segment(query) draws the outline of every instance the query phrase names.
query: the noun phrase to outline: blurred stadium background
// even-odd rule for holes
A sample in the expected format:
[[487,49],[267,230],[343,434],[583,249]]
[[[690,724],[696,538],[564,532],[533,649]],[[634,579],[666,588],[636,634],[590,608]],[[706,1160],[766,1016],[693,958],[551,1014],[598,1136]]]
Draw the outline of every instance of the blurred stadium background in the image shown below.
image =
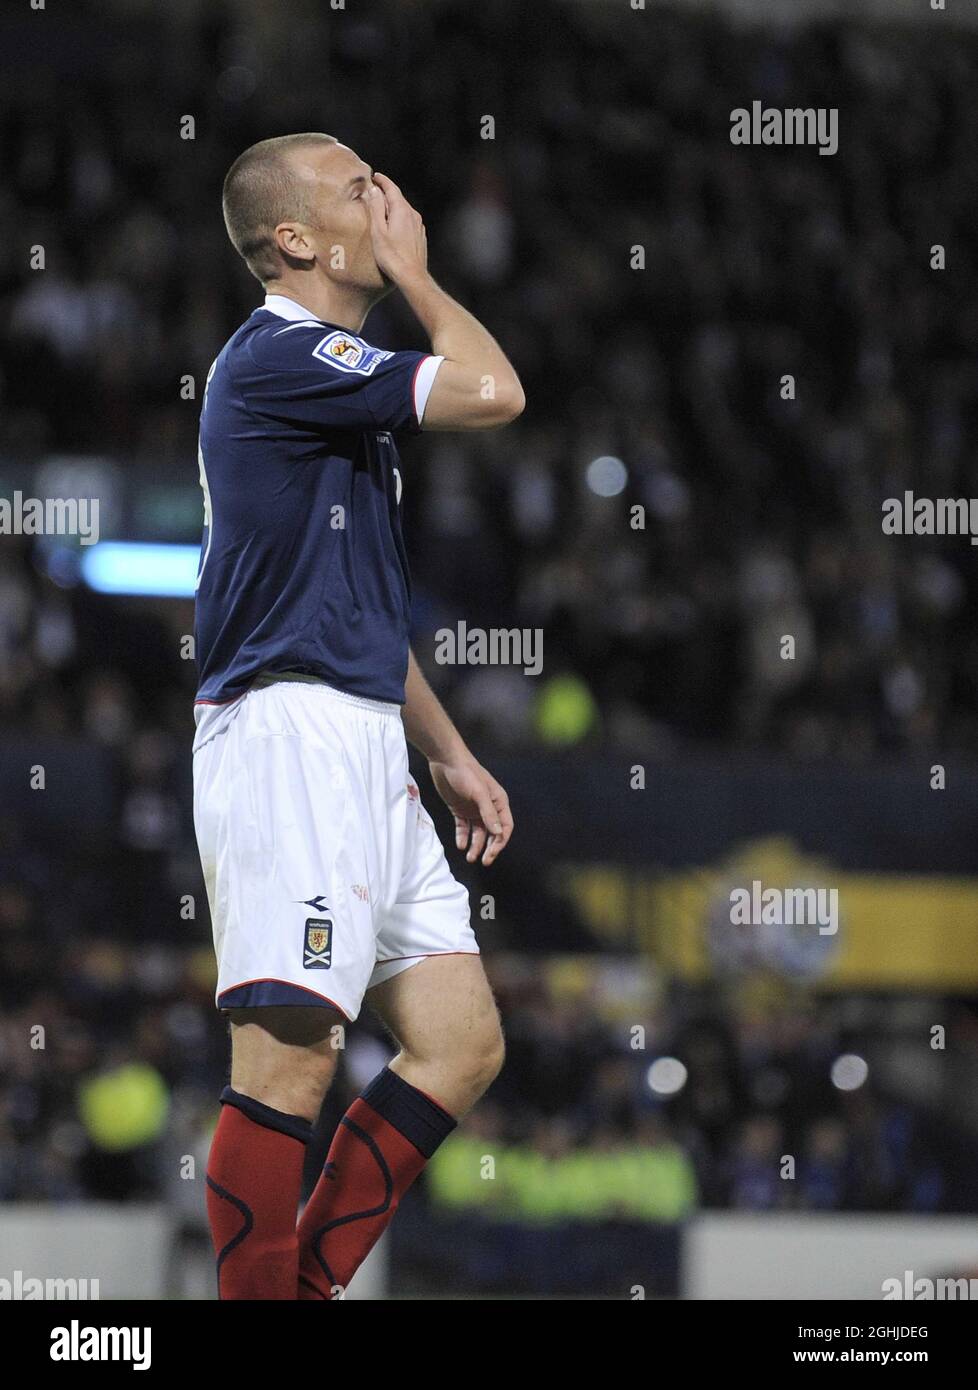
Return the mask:
[[[883,536],[879,509],[887,496],[975,496],[978,47],[974,6],[777,0],[716,4],[481,0],[351,4],[82,0],[0,18],[0,402],[0,496],[99,498],[101,541],[0,536],[0,1276],[100,1277],[102,1296],[213,1297],[202,1175],[226,1053],[191,817],[192,606],[183,575],[200,537],[196,398],[213,355],[258,299],[225,240],[218,195],[226,166],[251,141],[290,130],[327,129],[395,177],[427,218],[433,273],[498,334],[523,376],[530,408],[514,428],[482,438],[424,437],[409,446],[404,500],[416,592],[414,648],[472,744],[511,792],[518,835],[493,871],[462,867],[509,1039],[508,1063],[488,1098],[440,1152],[362,1278],[360,1295],[879,1298],[885,1276],[978,1273],[978,568],[968,539]],[[731,928],[729,889],[754,881],[838,889],[838,935]],[[758,98],[768,106],[839,107],[839,151],[733,147],[729,113]],[[456,624],[543,629],[544,672],[436,665],[435,630]],[[391,1050],[367,1014],[352,1033],[309,1160],[310,1185],[339,1115]],[[418,327],[395,298],[369,320],[372,342],[422,347]],[[931,269],[932,245],[947,247],[947,270]]]

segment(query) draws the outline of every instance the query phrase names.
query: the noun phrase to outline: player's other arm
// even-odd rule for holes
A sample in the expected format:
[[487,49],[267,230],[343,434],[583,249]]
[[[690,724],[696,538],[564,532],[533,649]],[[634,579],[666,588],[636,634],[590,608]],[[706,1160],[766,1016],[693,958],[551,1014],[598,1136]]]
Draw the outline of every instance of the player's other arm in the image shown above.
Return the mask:
[[402,713],[406,737],[427,758],[435,788],[454,815],[457,848],[466,852],[468,862],[474,862],[482,854],[483,865],[490,865],[510,840],[514,826],[506,791],[473,756],[421,672],[412,652],[409,661],[405,688],[406,700]]
[[429,335],[433,353],[443,358],[424,408],[424,430],[488,429],[509,423],[524,410],[525,397],[516,372],[490,333],[467,311],[440,288],[427,271],[427,246],[423,220],[392,181],[377,173],[368,199],[374,255],[382,272],[399,288]]

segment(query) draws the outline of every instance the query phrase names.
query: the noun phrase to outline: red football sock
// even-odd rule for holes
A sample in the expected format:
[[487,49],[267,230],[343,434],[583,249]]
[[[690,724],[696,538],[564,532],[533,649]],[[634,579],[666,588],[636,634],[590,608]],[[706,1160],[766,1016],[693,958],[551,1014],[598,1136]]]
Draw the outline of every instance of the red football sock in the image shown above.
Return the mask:
[[207,1209],[217,1261],[218,1291],[221,1300],[295,1300],[298,1274],[298,1242],[295,1228],[305,1150],[313,1127],[301,1117],[284,1114],[226,1087],[221,1097],[222,1109],[210,1151],[207,1175]]
[[445,1137],[455,1128],[456,1121],[436,1102],[386,1067],[347,1111],[334,1136],[322,1174],[298,1225],[299,1247],[298,1297],[302,1300],[332,1299],[334,1289],[344,1289],[394,1215],[400,1199]]

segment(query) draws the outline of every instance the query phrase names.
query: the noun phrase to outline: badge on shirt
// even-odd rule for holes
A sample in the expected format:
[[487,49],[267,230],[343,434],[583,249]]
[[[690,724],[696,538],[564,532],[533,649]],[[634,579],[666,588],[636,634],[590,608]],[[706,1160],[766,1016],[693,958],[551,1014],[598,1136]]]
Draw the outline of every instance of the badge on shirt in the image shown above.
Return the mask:
[[394,353],[372,347],[350,333],[339,331],[334,331],[321,340],[313,350],[313,356],[342,371],[366,376],[370,375],[378,364],[392,357]]

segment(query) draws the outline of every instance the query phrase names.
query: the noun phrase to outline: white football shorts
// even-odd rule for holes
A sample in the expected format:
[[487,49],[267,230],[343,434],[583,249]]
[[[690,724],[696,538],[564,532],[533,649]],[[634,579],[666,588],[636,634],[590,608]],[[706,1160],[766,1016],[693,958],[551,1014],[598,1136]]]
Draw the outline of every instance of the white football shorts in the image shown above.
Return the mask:
[[195,827],[210,907],[218,969],[216,1001],[219,1008],[299,1004],[333,1006],[351,1020],[357,1018],[365,991],[431,955],[480,952],[471,926],[467,890],[451,875],[443,848],[409,771],[407,747],[399,706],[348,695],[310,677],[263,677],[243,696],[226,706],[197,705],[193,763]]

